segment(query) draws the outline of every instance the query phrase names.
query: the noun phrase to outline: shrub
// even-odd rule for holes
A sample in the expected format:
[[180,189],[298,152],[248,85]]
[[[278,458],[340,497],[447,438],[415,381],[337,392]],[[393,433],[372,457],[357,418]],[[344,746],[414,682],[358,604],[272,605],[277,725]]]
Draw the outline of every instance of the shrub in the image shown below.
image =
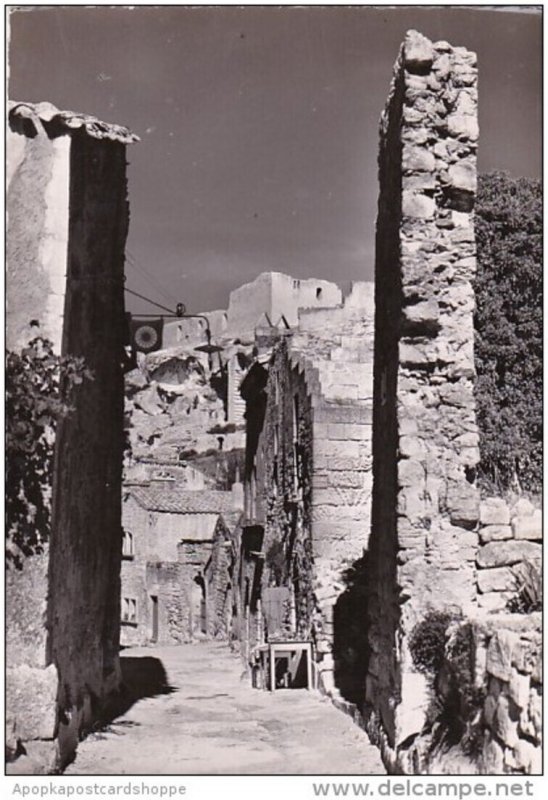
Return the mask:
[[532,563],[528,561],[524,561],[517,567],[515,578],[517,594],[508,601],[507,608],[510,612],[526,614],[539,611],[542,611],[543,595],[542,576],[540,570]]
[[474,633],[472,624],[466,622],[456,627],[448,638],[448,627],[461,618],[448,613],[432,612],[413,629],[410,639],[410,648],[415,667],[428,676],[430,687],[430,701],[426,713],[426,729],[432,731],[430,750],[449,747],[459,744],[462,752],[471,757],[477,756],[483,742],[482,713],[485,694],[483,687],[476,687],[474,677]]
[[56,425],[59,419],[71,413],[75,389],[86,379],[93,379],[81,358],[56,356],[53,351],[51,341],[37,335],[21,353],[8,352],[6,366],[6,514],[7,562],[22,568],[22,557],[42,552],[50,533],[50,501],[53,467],[53,456]]
[[447,630],[449,626],[455,619],[454,615],[436,611],[428,613],[424,619],[415,625],[409,639],[409,649],[416,669],[424,674],[436,675],[441,667],[444,657]]
[[476,301],[475,324],[476,398],[481,456],[478,478],[502,491],[522,487],[539,492],[542,476],[542,196],[540,182],[524,178],[513,179],[504,173],[496,172],[479,177],[476,210],[476,231],[478,266],[475,284]]

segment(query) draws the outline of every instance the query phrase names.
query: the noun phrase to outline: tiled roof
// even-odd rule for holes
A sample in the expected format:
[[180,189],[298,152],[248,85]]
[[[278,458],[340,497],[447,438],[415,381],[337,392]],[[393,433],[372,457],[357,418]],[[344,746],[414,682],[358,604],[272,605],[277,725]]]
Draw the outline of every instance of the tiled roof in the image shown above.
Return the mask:
[[108,139],[126,144],[138,142],[139,138],[126,127],[111,123],[104,122],[93,116],[66,110],[59,110],[52,104],[48,102],[33,103],[9,101],[8,108],[10,121],[17,119],[29,121],[35,125],[38,119],[52,126],[69,131],[73,129],[84,128],[87,134],[96,139]]
[[180,490],[175,487],[151,486],[130,486],[129,492],[141,506],[150,511],[168,512],[181,514],[188,513],[220,513],[228,513],[234,511],[231,492],[208,490],[193,491],[189,490]]

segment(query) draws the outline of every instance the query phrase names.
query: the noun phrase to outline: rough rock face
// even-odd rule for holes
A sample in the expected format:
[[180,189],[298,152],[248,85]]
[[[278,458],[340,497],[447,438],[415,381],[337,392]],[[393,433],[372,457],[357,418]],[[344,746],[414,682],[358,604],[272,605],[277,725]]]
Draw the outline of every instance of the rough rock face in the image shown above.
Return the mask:
[[369,612],[371,651],[366,697],[391,749],[422,728],[427,697],[425,681],[412,668],[406,642],[409,632],[427,609],[466,608],[475,603],[475,566],[479,497],[474,485],[474,470],[479,458],[473,391],[473,327],[475,251],[473,217],[478,129],[475,54],[441,41],[433,44],[415,31],[409,31],[399,55],[387,105],[381,120],[379,168],[380,190],[377,226],[373,468],[374,474]]
[[183,348],[171,348],[150,354],[140,360],[140,367],[126,375],[126,427],[133,458],[163,456],[191,450],[202,452],[213,449],[220,449],[219,437],[222,437],[223,450],[243,445],[243,430],[237,431],[226,430],[225,415],[222,392],[214,389],[210,371],[200,358]]

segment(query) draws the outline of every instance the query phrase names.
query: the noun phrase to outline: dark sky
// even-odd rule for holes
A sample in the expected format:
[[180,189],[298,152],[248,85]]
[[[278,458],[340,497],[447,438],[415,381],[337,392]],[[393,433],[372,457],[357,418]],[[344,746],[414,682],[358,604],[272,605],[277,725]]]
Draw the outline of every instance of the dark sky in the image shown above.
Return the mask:
[[[36,8],[11,12],[9,56],[9,97],[29,101],[49,100],[59,107],[90,113],[103,119],[129,125],[142,139],[128,149],[131,215],[127,285],[171,306],[179,298],[193,311],[226,307],[229,291],[265,270],[281,270],[298,277],[332,278],[345,287],[349,280],[372,279],[376,206],[378,119],[386,98],[394,61],[406,30],[414,27],[434,40],[443,39],[478,52],[480,79],[480,170],[504,169],[516,176],[541,177],[541,15],[532,9],[519,13],[472,8],[362,7],[178,7],[149,8],[68,7]],[[154,311],[133,298],[127,304],[132,311]]]

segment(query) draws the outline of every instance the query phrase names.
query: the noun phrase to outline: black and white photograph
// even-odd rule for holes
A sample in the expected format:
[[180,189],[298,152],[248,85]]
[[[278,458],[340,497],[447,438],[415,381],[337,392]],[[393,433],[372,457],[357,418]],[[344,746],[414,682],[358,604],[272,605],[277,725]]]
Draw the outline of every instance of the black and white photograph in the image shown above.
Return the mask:
[[240,777],[229,797],[448,796],[540,797],[543,771],[542,486],[543,4],[214,5],[5,5],[5,630],[5,789],[16,800],[65,787],[93,795],[112,789],[142,797],[223,797],[203,780]]

